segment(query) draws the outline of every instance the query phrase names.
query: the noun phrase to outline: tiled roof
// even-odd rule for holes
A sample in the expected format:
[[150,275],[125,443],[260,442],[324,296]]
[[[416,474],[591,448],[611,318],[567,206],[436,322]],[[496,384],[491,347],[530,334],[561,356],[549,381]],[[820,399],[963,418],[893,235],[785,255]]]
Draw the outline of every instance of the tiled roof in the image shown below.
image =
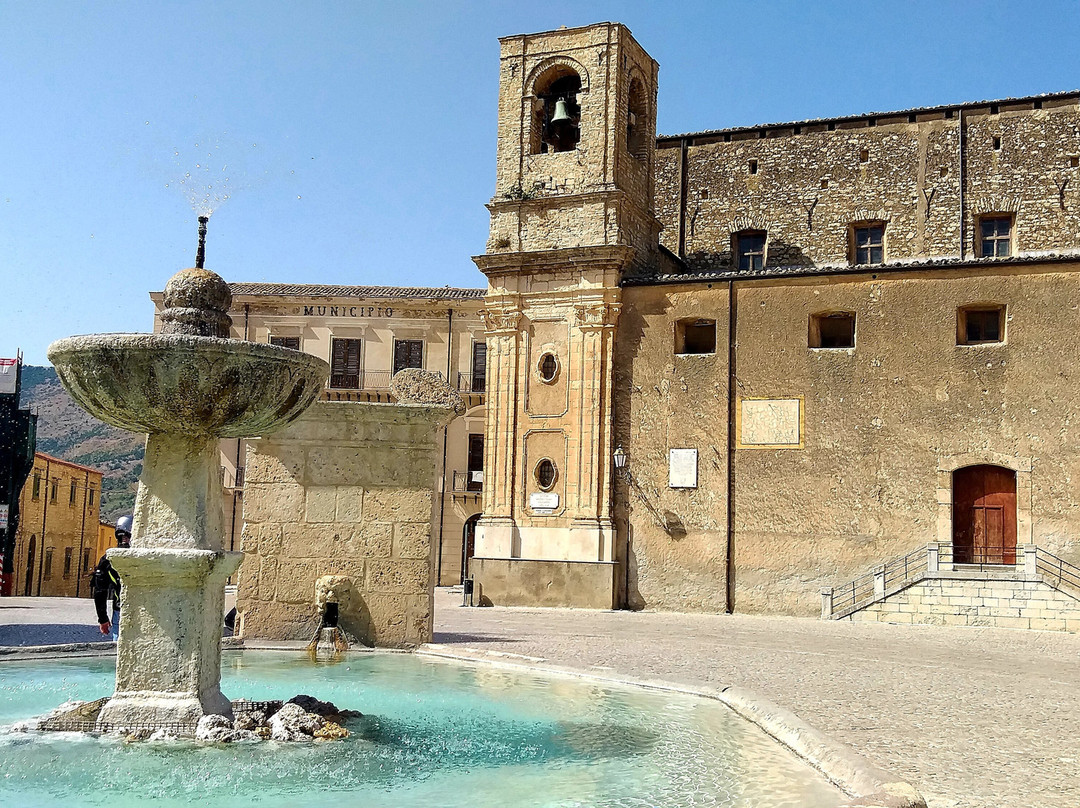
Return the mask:
[[241,283],[229,283],[233,296],[288,296],[311,297],[343,297],[367,299],[479,300],[484,298],[486,290],[481,288],[427,287],[363,286],[274,283]]
[[766,266],[759,270],[740,270],[728,268],[703,270],[695,270],[693,259],[687,261],[688,271],[684,273],[633,276],[622,280],[622,286],[640,286],[696,283],[713,281],[743,280],[811,276],[900,272],[909,271],[997,266],[1028,265],[1047,263],[1080,263],[1080,250],[1039,252],[1010,257],[996,258],[968,258],[962,259],[958,256],[912,259],[872,265],[827,264],[803,266]]
[[764,124],[707,130],[681,134],[657,135],[658,144],[662,141],[676,141],[684,139],[705,138],[720,135],[767,129],[781,129],[799,126],[810,126],[822,124],[850,122],[872,118],[885,118],[978,108],[995,105],[999,106],[1066,99],[1073,97],[1080,97],[1080,90],[1067,91],[1028,96],[921,107],[893,111],[873,112],[853,115]]
[[87,471],[93,474],[103,475],[103,472],[97,469],[60,458],[39,451],[35,453],[35,457],[55,463],[78,469],[83,471]]

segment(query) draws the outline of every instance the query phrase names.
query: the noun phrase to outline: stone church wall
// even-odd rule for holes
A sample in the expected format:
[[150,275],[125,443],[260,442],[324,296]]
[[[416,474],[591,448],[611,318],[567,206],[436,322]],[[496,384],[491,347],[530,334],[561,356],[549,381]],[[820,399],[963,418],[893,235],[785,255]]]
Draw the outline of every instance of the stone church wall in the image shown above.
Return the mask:
[[319,402],[284,431],[250,442],[244,500],[243,561],[239,574],[238,608],[242,636],[261,639],[310,640],[321,621],[316,602],[316,582],[324,576],[344,576],[352,582],[346,595],[352,606],[342,605],[341,627],[366,645],[408,648],[431,640],[435,552],[431,539],[435,478],[441,447],[435,432],[450,417],[446,409],[396,404]]
[[[1020,545],[1029,541],[1076,564],[1080,559],[1080,502],[1070,482],[1080,477],[1080,380],[1071,369],[1080,350],[1080,266],[1063,263],[1037,273],[1012,267],[890,274],[884,282],[871,273],[843,277],[741,282],[736,285],[735,422],[747,400],[799,401],[798,441],[786,448],[743,444],[735,450],[734,542],[730,574],[726,572],[728,315],[726,283],[625,288],[616,349],[615,436],[628,453],[634,485],[618,487],[617,527],[631,530],[630,602],[638,607],[716,611],[722,604],[726,580],[733,580],[735,611],[816,615],[821,587],[835,586],[932,541],[951,541],[951,528],[941,520],[951,511],[950,469],[982,462],[1021,468],[1031,519],[1021,523]],[[957,346],[957,307],[977,301],[1006,305],[1006,331],[1003,343]],[[815,312],[840,310],[856,314],[856,348],[809,349],[808,321]],[[693,356],[674,355],[675,323],[684,318],[716,319],[716,353]],[[675,448],[698,449],[698,488],[673,490],[668,484],[668,451]]]
[[[678,253],[681,225],[685,258],[697,270],[727,269],[731,264],[734,232],[747,229],[768,231],[767,265],[813,266],[850,263],[851,224],[862,221],[884,221],[886,261],[961,255],[961,181],[963,177],[965,257],[975,256],[978,215],[986,213],[1016,214],[1014,253],[1073,248],[1080,234],[1076,195],[1080,190],[1080,110],[1074,97],[1043,102],[976,108],[919,112],[687,136],[685,198],[682,192],[682,140],[675,138],[662,139],[656,154],[656,212],[663,224],[662,244]],[[964,134],[963,158],[960,149],[961,121]]]

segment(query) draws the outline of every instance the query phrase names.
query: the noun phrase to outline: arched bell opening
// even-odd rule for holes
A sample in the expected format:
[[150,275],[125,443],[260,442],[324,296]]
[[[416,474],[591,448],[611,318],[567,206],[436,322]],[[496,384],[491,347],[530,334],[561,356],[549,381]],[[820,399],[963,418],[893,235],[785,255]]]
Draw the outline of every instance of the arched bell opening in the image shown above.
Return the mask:
[[543,73],[535,82],[531,150],[533,154],[573,151],[581,139],[580,124],[581,115],[578,97],[582,87],[581,77],[569,66],[557,63]]

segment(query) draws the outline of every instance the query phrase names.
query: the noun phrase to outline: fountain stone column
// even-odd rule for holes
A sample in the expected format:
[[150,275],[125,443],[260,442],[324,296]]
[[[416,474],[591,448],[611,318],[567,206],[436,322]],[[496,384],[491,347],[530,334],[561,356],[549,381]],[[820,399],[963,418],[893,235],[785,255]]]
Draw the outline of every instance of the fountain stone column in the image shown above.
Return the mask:
[[67,338],[52,344],[48,352],[61,381],[78,403],[98,418],[121,428],[148,433],[144,463],[136,500],[131,549],[110,549],[107,554],[123,581],[115,692],[99,713],[98,728],[180,725],[192,728],[205,714],[231,715],[230,703],[220,690],[220,655],[225,581],[239,566],[243,553],[224,551],[217,441],[223,437],[253,437],[270,433],[295,419],[318,397],[330,369],[320,358],[277,346],[227,339],[231,322],[227,313],[232,298],[227,284],[215,274],[199,268],[178,272],[165,287],[162,333],[153,335],[114,334]]

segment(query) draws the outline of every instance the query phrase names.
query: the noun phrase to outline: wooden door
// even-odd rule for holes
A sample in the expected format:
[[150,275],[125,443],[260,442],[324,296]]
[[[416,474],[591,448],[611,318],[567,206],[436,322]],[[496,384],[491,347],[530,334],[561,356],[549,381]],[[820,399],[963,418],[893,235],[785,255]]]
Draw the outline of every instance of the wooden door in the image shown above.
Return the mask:
[[953,498],[953,530],[954,562],[959,563],[998,564],[1016,564],[1016,476],[1014,471],[996,466],[981,465],[961,469],[954,473]]

